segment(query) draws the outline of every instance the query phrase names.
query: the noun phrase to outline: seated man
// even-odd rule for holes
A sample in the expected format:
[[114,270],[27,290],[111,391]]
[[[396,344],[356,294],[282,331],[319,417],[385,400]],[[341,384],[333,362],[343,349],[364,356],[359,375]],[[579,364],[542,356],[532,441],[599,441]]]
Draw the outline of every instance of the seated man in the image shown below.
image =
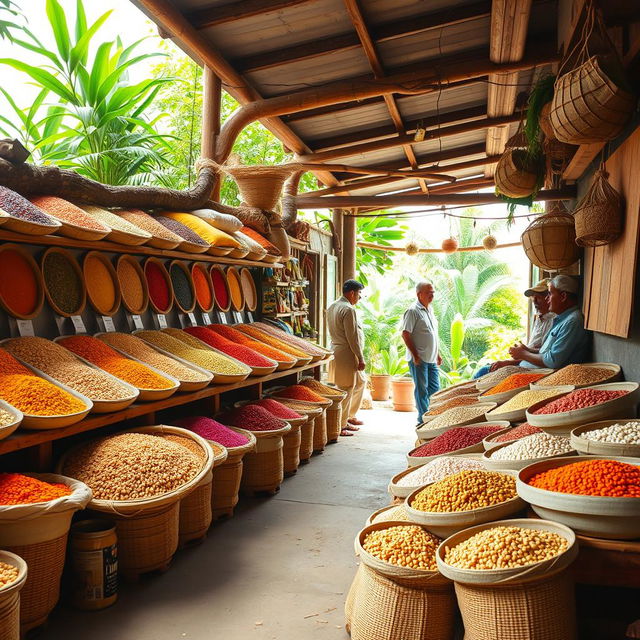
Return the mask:
[[[548,287],[549,279],[543,279],[534,286],[528,289],[523,294],[531,299],[536,312],[534,315],[530,335],[528,342],[528,347],[535,350],[539,350],[551,327],[556,314],[549,310],[549,294]],[[496,362],[482,367],[476,371],[473,378],[477,378],[503,366],[512,365],[518,365],[520,361],[514,360],[503,360],[505,361]]]
[[585,362],[588,358],[589,352],[590,333],[584,328],[584,319],[578,305],[578,283],[573,277],[563,275],[553,277],[549,284],[549,305],[550,311],[556,314],[551,329],[539,349],[534,349],[520,343],[510,349],[510,355],[516,360],[520,360],[520,367],[533,368],[546,367],[556,369],[561,368],[569,364]]

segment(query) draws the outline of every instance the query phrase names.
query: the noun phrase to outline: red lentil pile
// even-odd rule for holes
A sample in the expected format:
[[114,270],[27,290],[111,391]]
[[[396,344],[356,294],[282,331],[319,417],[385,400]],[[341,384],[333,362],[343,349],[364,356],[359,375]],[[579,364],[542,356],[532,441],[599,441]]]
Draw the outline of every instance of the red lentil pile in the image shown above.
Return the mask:
[[278,396],[302,401],[320,403],[325,403],[326,399],[304,385],[297,384],[288,387],[278,392]]
[[73,491],[67,485],[59,483],[51,483],[17,473],[0,473],[0,505],[7,505],[30,504],[50,501],[61,497],[70,495]]
[[174,422],[176,425],[192,431],[206,440],[210,440],[216,442],[225,447],[232,448],[242,446],[247,444],[249,440],[243,435],[234,431],[217,421],[211,418],[200,416],[182,418]]
[[261,406],[251,405],[246,405],[241,407],[229,410],[218,416],[220,422],[251,431],[268,431],[281,429],[284,426],[281,420],[272,415],[268,410]]
[[542,432],[540,428],[533,426],[526,422],[510,430],[506,433],[496,438],[494,442],[503,442],[515,440],[531,435]]
[[460,427],[451,429],[418,448],[409,454],[411,457],[424,457],[448,453],[480,443],[486,437],[501,430],[503,427],[489,425],[481,427]]
[[535,382],[543,378],[547,374],[518,373],[510,376],[487,391],[482,394],[484,396],[492,395],[508,391],[527,386],[531,383]]
[[215,348],[249,366],[254,367],[271,367],[276,366],[274,362],[266,357],[243,345],[237,344],[206,327],[186,327],[184,331],[197,338],[211,347]]
[[561,493],[608,497],[640,497],[640,469],[636,465],[610,460],[588,460],[562,466],[539,473],[529,479],[528,484],[538,488]]
[[630,393],[626,390],[608,390],[586,388],[573,391],[563,397],[552,401],[532,413],[536,415],[561,413],[593,406],[621,397]]
[[251,404],[263,407],[273,415],[284,420],[291,419],[297,419],[302,417],[299,413],[279,402],[270,398],[265,398]]

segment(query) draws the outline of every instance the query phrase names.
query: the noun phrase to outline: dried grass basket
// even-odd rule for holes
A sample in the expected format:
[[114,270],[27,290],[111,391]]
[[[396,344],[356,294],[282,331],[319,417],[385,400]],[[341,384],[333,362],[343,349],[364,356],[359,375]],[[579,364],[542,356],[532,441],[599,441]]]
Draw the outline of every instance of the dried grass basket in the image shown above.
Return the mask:
[[363,549],[362,545],[368,533],[393,526],[416,526],[411,523],[399,521],[387,521],[366,526],[356,537],[355,547],[362,563],[349,598],[350,617],[345,621],[350,625],[351,640],[441,640],[453,637],[456,605],[452,582],[437,571],[416,570],[391,564],[378,559]]
[[[118,573],[126,580],[136,581],[142,574],[157,570],[166,570],[178,547],[179,537],[179,529],[180,501],[192,492],[210,472],[213,461],[213,451],[204,439],[189,430],[177,427],[162,425],[157,425],[127,430],[127,432],[159,436],[166,435],[177,435],[194,440],[206,453],[201,469],[193,478],[176,489],[155,497],[121,501],[98,499],[91,500],[88,508],[101,514],[106,514],[115,522],[118,539]],[[86,443],[73,448],[64,454],[56,466],[60,470],[64,469],[65,461]]]
[[[574,584],[569,568],[577,556],[578,549],[573,531],[561,524],[544,520],[517,519],[498,521],[470,528],[455,534],[443,542],[438,549],[436,558],[440,572],[455,582],[455,590],[465,629],[465,640],[575,640],[576,634]],[[521,568],[477,571],[452,567],[444,562],[445,547],[453,547],[481,531],[495,526],[514,526],[552,531],[566,538],[570,546],[566,551],[552,559]]]
[[519,148],[507,148],[496,165],[494,177],[496,188],[501,194],[513,198],[521,198],[530,196],[535,190],[539,179],[538,175],[528,158],[526,150]]
[[[636,98],[630,91],[622,63],[601,19],[592,4],[587,10],[583,32],[575,48],[569,52],[560,68],[554,88],[554,95],[550,111],[550,122],[557,140],[574,145],[595,143],[614,139],[620,134],[632,115],[636,104]],[[595,30],[606,49],[604,54],[591,55],[589,50],[590,40]],[[569,62],[575,59],[575,66],[568,71]]]
[[0,640],[20,640],[20,592],[26,582],[27,574],[27,563],[20,557],[12,553],[5,551],[0,551],[0,561],[14,567],[18,570],[18,576],[16,580],[10,584],[0,588]]
[[556,212],[546,213],[536,218],[522,233],[521,240],[524,252],[531,263],[547,271],[556,271],[574,264],[579,258],[579,249],[575,241],[576,236],[573,216],[567,212],[558,211]]
[[574,212],[576,239],[576,244],[580,246],[600,246],[612,243],[622,234],[623,218],[623,199],[620,193],[613,188],[607,179],[608,175],[602,167],[595,174],[592,185],[578,204]]
[[286,421],[291,425],[291,430],[283,436],[283,468],[284,476],[287,477],[294,475],[296,473],[300,463],[300,447],[302,439],[301,428],[302,424],[308,422],[306,416],[298,419],[290,419]]
[[214,465],[211,502],[213,520],[217,520],[223,517],[231,517],[239,499],[239,493],[243,471],[243,459],[246,454],[255,450],[256,444],[255,435],[249,431],[233,427],[229,427],[234,431],[246,437],[248,441],[245,445],[227,448],[227,459],[219,465]]
[[73,514],[87,505],[91,498],[91,490],[85,484],[70,478],[54,474],[25,474],[43,481],[65,484],[72,489],[71,495],[46,502],[30,504],[0,506],[0,548],[19,556],[28,564],[28,574],[20,595],[20,631],[23,636],[28,631],[44,624],[59,599],[61,578],[65,560],[67,540]]

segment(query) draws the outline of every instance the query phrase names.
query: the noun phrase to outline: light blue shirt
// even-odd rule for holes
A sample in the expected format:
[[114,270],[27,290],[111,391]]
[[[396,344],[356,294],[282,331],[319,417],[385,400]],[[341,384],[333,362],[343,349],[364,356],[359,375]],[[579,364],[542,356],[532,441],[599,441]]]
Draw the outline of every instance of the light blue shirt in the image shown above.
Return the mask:
[[[426,363],[436,363],[438,352],[438,325],[437,320],[432,310],[424,307],[420,302],[415,302],[404,314],[402,326],[402,331],[407,331],[411,334],[414,345],[422,361]],[[412,358],[411,352],[407,349],[406,357],[409,362]]]
[[[584,327],[584,319],[578,307],[572,307],[554,318],[551,329],[544,340],[539,352],[542,357],[545,367],[556,369],[561,368],[569,364],[576,364],[586,362],[589,356],[590,334]],[[520,366],[528,368],[534,368],[538,366],[522,360]]]

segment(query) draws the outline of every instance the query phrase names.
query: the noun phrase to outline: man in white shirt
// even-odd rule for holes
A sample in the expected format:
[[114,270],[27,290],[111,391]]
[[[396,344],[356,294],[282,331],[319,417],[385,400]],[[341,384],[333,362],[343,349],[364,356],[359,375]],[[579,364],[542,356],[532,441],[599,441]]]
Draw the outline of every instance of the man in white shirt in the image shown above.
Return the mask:
[[355,417],[361,405],[366,380],[364,373],[365,365],[363,353],[364,336],[357,318],[355,307],[361,296],[362,284],[355,280],[347,280],[343,286],[343,296],[328,307],[326,316],[334,357],[329,367],[329,377],[341,390],[348,392],[342,404],[341,436],[351,436],[353,431],[359,430],[358,425],[364,424]]
[[422,424],[422,417],[428,410],[431,395],[440,389],[438,367],[441,363],[438,347],[438,327],[437,320],[430,306],[434,298],[435,290],[432,283],[426,282],[420,282],[416,287],[417,301],[404,313],[402,328],[402,337],[407,348],[407,357],[411,374],[414,381],[414,394],[416,406],[418,413],[418,424]]
[[549,279],[543,279],[534,286],[528,289],[524,293],[525,296],[531,298],[535,311],[527,345],[529,348],[536,349],[540,348],[552,326],[556,314],[549,310],[549,293],[548,289]]

